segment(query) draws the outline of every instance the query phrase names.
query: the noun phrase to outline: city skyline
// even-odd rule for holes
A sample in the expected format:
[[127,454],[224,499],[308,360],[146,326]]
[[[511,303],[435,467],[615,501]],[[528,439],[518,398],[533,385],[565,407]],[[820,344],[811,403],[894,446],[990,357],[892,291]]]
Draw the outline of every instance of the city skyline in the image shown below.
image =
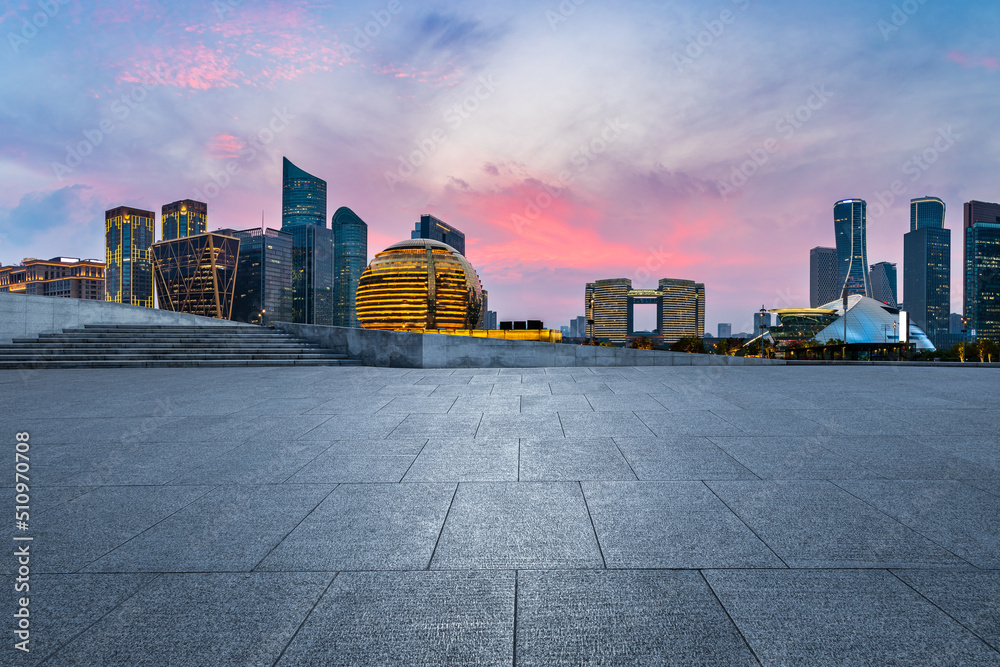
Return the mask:
[[[505,319],[542,319],[554,326],[580,315],[580,287],[604,276],[629,276],[637,289],[653,289],[658,275],[690,275],[707,284],[706,329],[724,321],[743,331],[757,307],[799,306],[809,301],[808,248],[830,245],[829,202],[853,196],[868,201],[868,261],[901,265],[911,197],[940,196],[953,211],[966,201],[1000,201],[992,111],[1000,100],[995,36],[1000,20],[994,4],[919,5],[915,12],[894,18],[892,3],[810,7],[738,1],[712,7],[686,2],[608,7],[582,2],[567,16],[558,8],[518,3],[495,9],[455,1],[434,11],[396,3],[365,3],[336,12],[309,5],[281,8],[245,4],[112,6],[92,12],[65,5],[30,37],[6,41],[2,81],[19,94],[1,112],[12,131],[0,157],[0,261],[9,265],[27,257],[102,257],[105,211],[120,204],[148,210],[185,198],[209,203],[212,229],[257,226],[280,228],[281,155],[328,181],[329,207],[348,206],[369,224],[370,253],[407,238],[416,215],[430,213],[466,232],[469,257],[490,289],[491,307]],[[8,9],[0,24],[16,37],[37,8]],[[950,311],[962,312],[962,275],[952,270]],[[115,50],[99,40],[110,28],[122,34]],[[598,54],[588,47],[595,30],[607,42]],[[958,240],[952,244],[951,267],[963,266]]]

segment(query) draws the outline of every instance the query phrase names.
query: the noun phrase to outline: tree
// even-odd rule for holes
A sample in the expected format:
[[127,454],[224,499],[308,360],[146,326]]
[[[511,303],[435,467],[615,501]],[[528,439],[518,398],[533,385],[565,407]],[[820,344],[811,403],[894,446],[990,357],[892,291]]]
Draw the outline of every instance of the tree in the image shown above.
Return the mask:
[[651,350],[655,348],[654,347],[652,341],[647,337],[644,336],[640,338],[631,342],[631,347],[635,349]]
[[682,338],[670,347],[670,351],[701,354],[705,354],[706,350],[702,338],[697,336],[691,336]]

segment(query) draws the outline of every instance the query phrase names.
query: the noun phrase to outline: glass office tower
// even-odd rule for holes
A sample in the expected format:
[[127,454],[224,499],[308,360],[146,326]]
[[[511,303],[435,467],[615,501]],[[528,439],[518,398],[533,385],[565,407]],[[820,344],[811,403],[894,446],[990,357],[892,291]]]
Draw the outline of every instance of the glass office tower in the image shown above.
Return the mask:
[[894,308],[898,307],[897,293],[897,271],[896,264],[888,262],[880,262],[870,267],[869,275],[872,292],[872,298]]
[[836,244],[838,263],[838,292],[846,288],[849,294],[858,294],[868,297],[872,296],[869,279],[866,243],[866,202],[859,199],[848,199],[836,203],[834,209]]
[[946,207],[942,200],[934,197],[925,197],[911,200],[911,219],[910,232],[904,235],[903,280],[903,298],[913,324],[920,328],[937,347],[948,346],[944,337],[950,335],[950,230],[944,227]]
[[348,207],[340,207],[333,216],[332,223],[335,245],[335,269],[334,326],[360,327],[356,309],[356,296],[360,279],[367,265],[367,224]]
[[205,233],[157,243],[152,246],[154,261],[154,272],[160,309],[197,315],[219,319],[230,319],[234,292],[240,243],[238,238],[218,233]]
[[456,228],[431,215],[423,214],[411,234],[411,239],[426,239],[435,240],[446,244],[456,249],[461,255],[465,256],[465,234]]
[[161,214],[161,241],[172,240],[188,236],[207,233],[207,203],[190,200],[181,200],[163,206]]
[[253,228],[229,233],[241,241],[234,299],[231,320],[261,325],[267,325],[274,322],[292,322],[292,234],[278,230]]
[[326,204],[327,186],[326,182],[300,169],[284,157],[283,164],[282,216],[282,231],[292,234],[293,250],[292,256],[293,284],[292,320],[296,323],[330,325],[334,324],[334,240],[333,231],[326,227]]
[[153,308],[153,268],[150,248],[154,240],[155,214],[151,211],[122,206],[106,211],[106,239],[105,300],[120,303]]
[[971,201],[964,205],[965,248],[964,253],[965,272],[964,279],[964,312],[969,339],[988,339],[1000,342],[1000,204]]
[[838,263],[837,252],[836,248],[817,247],[810,249],[810,307],[816,308],[837,298],[841,295],[842,283],[838,283]]

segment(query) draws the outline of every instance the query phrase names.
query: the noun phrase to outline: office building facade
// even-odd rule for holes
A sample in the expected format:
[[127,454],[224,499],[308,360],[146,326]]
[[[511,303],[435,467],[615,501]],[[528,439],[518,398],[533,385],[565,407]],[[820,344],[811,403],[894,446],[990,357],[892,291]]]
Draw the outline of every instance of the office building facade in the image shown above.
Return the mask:
[[972,201],[964,204],[964,318],[968,337],[973,340],[984,339],[1000,341],[1000,204]]
[[719,323],[717,329],[717,337],[721,339],[727,339],[732,337],[732,325],[729,323]]
[[870,266],[869,275],[872,293],[872,298],[894,308],[898,306],[897,275],[896,263],[882,262]]
[[334,307],[333,322],[335,326],[352,327],[360,327],[356,309],[356,295],[360,278],[367,265],[367,239],[368,225],[348,207],[340,207],[333,216],[331,224],[334,236],[335,250]]
[[327,182],[312,175],[283,158],[282,214],[282,231],[292,234],[293,248],[292,259],[293,285],[292,321],[296,323],[330,325],[334,323],[334,301],[335,252],[333,231],[326,226],[327,196]]
[[836,203],[834,207],[834,216],[838,270],[838,292],[847,289],[848,294],[859,294],[870,298],[872,293],[869,281],[866,241],[866,201],[858,199],[848,199]]
[[836,248],[820,247],[810,249],[810,307],[817,307],[834,299],[841,295],[843,284],[838,281],[838,257]]
[[151,247],[154,264],[154,273],[160,309],[220,319],[230,319],[234,293],[240,244],[240,240],[232,236],[216,233],[205,233],[157,243]]
[[759,313],[761,312],[755,312],[753,316],[754,330],[753,335],[756,337],[761,335],[765,330],[766,327],[768,330],[771,326],[772,317],[770,312]]
[[161,241],[167,241],[208,232],[207,223],[207,203],[191,200],[182,200],[162,206],[161,215]]
[[104,280],[105,264],[99,260],[60,257],[47,260],[25,258],[19,266],[0,267],[0,292],[96,300],[104,300]]
[[431,215],[422,214],[411,235],[411,239],[427,239],[439,241],[452,247],[465,257],[465,234],[456,228]]
[[292,234],[278,230],[254,228],[249,230],[232,231],[226,230],[228,234],[240,240],[240,245],[232,310],[230,320],[265,326],[274,322],[292,322]]
[[[660,279],[657,290],[645,290],[633,289],[629,278],[599,280],[587,284],[585,290],[586,327],[584,333],[586,337],[617,344],[625,344],[630,337],[637,334],[648,335],[663,344],[671,344],[685,337],[702,337],[704,330],[705,295],[704,284],[688,280],[672,279]],[[657,308],[657,329],[651,332],[635,332],[634,327],[634,306],[638,304],[654,304]]]
[[929,339],[938,347],[948,347],[945,337],[950,335],[950,292],[951,230],[944,227],[946,209],[943,200],[931,197],[911,200],[911,220],[910,231],[904,235],[903,278],[903,301],[913,323],[926,333]]
[[106,228],[105,289],[104,300],[114,302],[153,308],[153,267],[151,249],[154,239],[155,214],[151,211],[123,206],[105,211]]

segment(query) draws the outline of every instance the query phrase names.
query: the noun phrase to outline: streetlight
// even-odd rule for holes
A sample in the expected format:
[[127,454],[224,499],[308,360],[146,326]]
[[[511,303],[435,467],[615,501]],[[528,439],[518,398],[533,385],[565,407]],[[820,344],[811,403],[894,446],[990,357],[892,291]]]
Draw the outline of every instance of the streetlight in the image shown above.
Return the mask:
[[591,297],[590,302],[589,309],[589,313],[590,317],[588,321],[589,326],[591,335],[590,337],[592,344],[596,344],[596,333],[594,329],[594,297]]
[[765,343],[765,336],[767,331],[767,327],[765,324],[765,316],[767,315],[767,311],[763,304],[759,312],[760,316],[760,342],[761,358],[765,357],[764,345]]
[[961,318],[962,323],[962,327],[961,332],[962,336],[961,341],[961,360],[964,364],[965,360],[965,346],[968,318],[966,315]]

